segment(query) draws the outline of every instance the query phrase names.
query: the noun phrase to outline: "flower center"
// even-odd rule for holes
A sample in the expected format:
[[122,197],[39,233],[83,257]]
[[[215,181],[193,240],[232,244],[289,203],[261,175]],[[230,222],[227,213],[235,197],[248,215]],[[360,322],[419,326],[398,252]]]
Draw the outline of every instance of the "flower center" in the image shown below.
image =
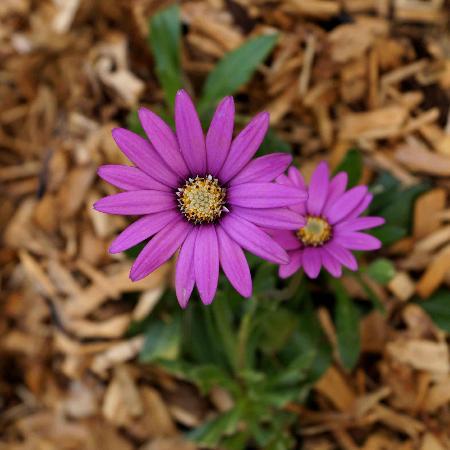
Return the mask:
[[197,224],[213,222],[219,218],[223,211],[228,211],[225,206],[226,190],[220,186],[218,180],[209,175],[205,177],[196,176],[194,179],[190,178],[186,181],[183,187],[179,188],[177,193],[179,208],[188,221]]
[[330,225],[326,220],[321,217],[312,216],[308,216],[307,219],[306,225],[298,230],[296,234],[300,241],[306,246],[312,246],[316,247],[322,245],[328,241],[331,237],[332,229]]

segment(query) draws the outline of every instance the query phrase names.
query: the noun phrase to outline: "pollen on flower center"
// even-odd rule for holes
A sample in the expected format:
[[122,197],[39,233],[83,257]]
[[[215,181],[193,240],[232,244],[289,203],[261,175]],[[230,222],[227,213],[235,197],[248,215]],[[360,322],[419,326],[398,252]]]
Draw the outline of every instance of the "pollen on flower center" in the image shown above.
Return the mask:
[[296,234],[300,241],[306,246],[312,246],[316,247],[322,245],[328,241],[331,237],[332,229],[330,225],[324,218],[315,216],[308,216],[307,219],[306,225],[298,230]]
[[228,211],[225,206],[226,193],[226,189],[220,186],[218,180],[209,175],[204,177],[189,178],[186,182],[183,187],[179,188],[177,193],[179,208],[188,221],[196,224],[209,223],[213,222],[219,218],[223,211]]

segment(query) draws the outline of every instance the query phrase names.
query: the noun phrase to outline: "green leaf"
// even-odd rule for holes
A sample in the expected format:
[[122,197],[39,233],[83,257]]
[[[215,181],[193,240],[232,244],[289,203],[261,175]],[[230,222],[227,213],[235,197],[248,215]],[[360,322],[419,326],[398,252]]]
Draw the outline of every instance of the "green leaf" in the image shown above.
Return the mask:
[[450,291],[446,290],[440,290],[434,294],[427,300],[418,300],[417,304],[423,308],[429,315],[438,327],[439,327],[450,334]]
[[406,228],[399,226],[386,224],[382,226],[368,231],[368,233],[375,237],[379,239],[384,246],[388,246],[396,242],[406,236],[408,232]]
[[130,111],[126,118],[127,128],[137,134],[138,134],[143,137],[146,137],[145,131],[143,129],[139,119],[137,111]]
[[257,36],[248,41],[238,48],[226,54],[218,63],[210,73],[205,83],[202,96],[198,105],[198,109],[201,116],[210,116],[214,107],[220,99],[228,95],[232,95],[243,85],[248,82],[257,68],[264,60],[272,50],[276,42],[277,38],[276,34]]
[[350,149],[336,169],[335,172],[336,173],[344,171],[348,174],[348,188],[355,186],[359,181],[361,179],[363,167],[363,158],[360,150],[356,149]]
[[358,311],[353,302],[348,295],[340,281],[332,278],[331,284],[336,295],[336,308],[335,315],[338,346],[340,357],[343,367],[348,370],[352,370],[358,361],[360,350],[360,337],[359,316]]
[[151,18],[149,26],[150,30],[148,39],[155,59],[155,66],[156,74],[165,94],[165,99],[169,109],[173,108],[176,92],[183,87],[181,68],[181,33],[180,10],[177,4],[156,14]]
[[175,316],[169,324],[162,321],[157,321],[151,324],[146,330],[144,343],[139,356],[140,362],[149,363],[159,359],[164,359],[173,360],[177,358],[180,350],[181,334],[180,318]]
[[275,152],[291,153],[292,149],[290,144],[280,138],[272,128],[269,129],[256,155],[257,156],[261,156]]
[[127,250],[124,251],[128,258],[135,260],[139,254],[145,246],[146,245],[148,241],[144,241]]
[[383,285],[388,284],[391,279],[395,276],[396,272],[395,267],[392,262],[385,258],[379,258],[371,263],[367,268],[367,274],[374,280]]

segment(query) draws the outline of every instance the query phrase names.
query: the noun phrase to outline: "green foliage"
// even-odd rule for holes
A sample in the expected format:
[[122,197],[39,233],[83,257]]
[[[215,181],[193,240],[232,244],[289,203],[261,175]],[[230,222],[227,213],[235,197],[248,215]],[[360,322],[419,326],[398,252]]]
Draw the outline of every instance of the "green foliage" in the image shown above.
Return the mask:
[[348,176],[348,188],[355,186],[359,181],[362,175],[363,165],[363,158],[360,150],[356,149],[350,149],[336,169],[335,172],[336,173],[343,171],[347,172]]
[[336,304],[335,308],[336,324],[336,329],[338,342],[338,346],[341,362],[344,368],[348,370],[352,370],[358,361],[360,350],[360,341],[359,314],[354,302],[350,299],[341,282],[335,279],[330,279],[330,283],[336,295]]
[[198,105],[199,111],[202,117],[211,115],[213,109],[219,100],[225,96],[234,94],[241,86],[248,82],[257,68],[264,60],[272,50],[277,40],[277,34],[257,36],[246,42],[238,48],[226,54],[209,74],[203,88],[203,92]]
[[369,265],[366,270],[368,275],[373,279],[379,283],[383,285],[388,284],[390,280],[394,277],[396,272],[395,267],[392,262],[385,258],[378,258]]
[[179,6],[175,5],[152,16],[149,26],[149,44],[152,50],[155,60],[155,68],[158,79],[165,93],[165,99],[169,109],[173,108],[176,92],[183,87],[181,68],[181,44],[180,40],[181,34],[181,27]]
[[276,132],[273,129],[269,128],[264,140],[261,145],[257,152],[256,156],[261,156],[275,152],[291,153],[292,149],[290,145],[277,136]]
[[432,295],[429,299],[425,300],[418,300],[417,303],[420,306],[426,311],[439,328],[449,333],[450,333],[450,291],[442,289]]

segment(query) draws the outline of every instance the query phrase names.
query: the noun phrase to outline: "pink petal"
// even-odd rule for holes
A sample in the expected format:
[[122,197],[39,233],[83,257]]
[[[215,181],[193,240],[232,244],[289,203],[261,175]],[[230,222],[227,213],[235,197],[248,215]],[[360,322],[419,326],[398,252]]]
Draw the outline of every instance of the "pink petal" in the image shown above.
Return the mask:
[[122,165],[104,165],[99,167],[97,173],[101,178],[110,184],[124,190],[143,190],[150,189],[155,190],[170,191],[169,187],[155,180],[139,169],[139,168]]
[[232,214],[229,214],[221,220],[221,225],[228,235],[232,239],[243,248],[266,260],[276,263],[283,264],[288,262],[288,257],[286,253],[270,236],[255,225],[248,221]]
[[301,268],[302,264],[302,250],[295,251],[291,251],[287,253],[290,258],[289,264],[284,264],[279,266],[279,276],[284,279],[291,276]]
[[262,142],[267,132],[269,124],[269,114],[264,112],[254,117],[252,121],[243,129],[233,141],[227,158],[220,172],[219,177],[222,182],[226,183],[239,173],[255,154]]
[[323,249],[321,254],[322,258],[322,263],[325,268],[333,277],[337,278],[341,277],[342,273],[342,267],[339,261],[328,251],[326,246],[325,246],[321,248]]
[[208,173],[214,176],[217,176],[225,161],[229,151],[232,139],[234,124],[234,118],[235,110],[233,97],[229,96],[223,99],[219,104],[215,112],[210,125],[206,138],[207,166]]
[[246,183],[230,187],[227,192],[227,199],[231,205],[240,206],[251,208],[274,208],[292,205],[305,201],[306,197],[306,192],[296,187],[286,186],[274,183]]
[[176,293],[179,304],[182,308],[186,307],[192,292],[195,282],[194,259],[195,244],[197,235],[198,228],[192,228],[182,246],[179,253],[176,264],[175,281]]
[[348,180],[348,176],[346,172],[341,172],[334,176],[329,185],[328,196],[325,205],[322,211],[323,215],[327,216],[329,210],[340,196],[344,193],[347,185]]
[[291,230],[300,228],[305,225],[305,219],[300,215],[286,208],[260,209],[237,207],[239,206],[233,206],[233,213],[255,224],[266,228]]
[[368,193],[354,209],[346,216],[345,220],[346,220],[357,217],[365,211],[370,204],[374,196],[370,193]]
[[329,178],[329,171],[327,163],[321,162],[315,170],[311,178],[308,191],[307,209],[310,214],[314,216],[320,216],[327,197],[328,192]]
[[140,108],[138,114],[143,128],[156,151],[164,162],[179,176],[184,179],[189,175],[189,171],[181,154],[177,140],[171,128],[157,115],[145,108]]
[[381,248],[381,242],[376,238],[370,235],[364,233],[358,232],[346,232],[345,234],[342,232],[335,232],[334,239],[337,243],[350,250],[359,250],[363,251],[376,250]]
[[239,245],[234,242],[222,228],[219,226],[216,228],[219,245],[219,252],[220,264],[226,276],[234,288],[244,297],[251,297],[252,293],[252,282],[250,270],[244,253]]
[[324,247],[336,260],[349,269],[355,272],[358,268],[357,260],[351,252],[337,243],[334,240],[327,243]]
[[130,277],[132,281],[137,281],[145,277],[155,270],[170,258],[183,243],[185,239],[192,227],[184,220],[180,217],[179,219],[168,224],[151,239],[138,256],[133,265],[130,272]]
[[204,136],[199,118],[192,101],[189,96],[183,89],[177,92],[175,100],[175,119],[176,131],[180,148],[185,161],[191,172],[191,176],[200,175],[202,176],[206,174],[206,152]]
[[306,184],[303,177],[300,172],[296,167],[292,166],[291,166],[288,171],[288,177],[294,185],[299,187],[301,188],[305,188]]
[[377,227],[385,223],[385,219],[381,217],[375,217],[367,216],[365,217],[358,217],[349,219],[341,222],[335,225],[334,230],[337,232],[343,232],[358,231],[372,228]]
[[126,156],[131,161],[142,170],[156,180],[164,184],[173,188],[179,186],[179,178],[163,161],[156,152],[152,145],[147,140],[128,130],[121,128],[117,128],[112,131],[112,136],[119,147]]
[[179,213],[174,209],[144,216],[133,223],[126,228],[114,239],[109,248],[109,253],[119,253],[134,246],[157,233],[169,223],[179,218]]
[[277,230],[269,234],[280,246],[286,250],[294,250],[299,249],[302,245],[296,235],[294,231],[281,230]]
[[320,248],[306,247],[303,251],[302,260],[303,264],[303,268],[308,277],[313,279],[317,278],[320,272],[322,263],[321,250]]
[[292,156],[284,153],[275,153],[267,155],[255,159],[249,162],[229,183],[231,186],[244,183],[253,182],[267,182],[272,181],[286,170],[286,169],[292,161]]
[[331,224],[334,224],[340,221],[348,215],[361,201],[367,193],[367,186],[357,186],[344,193],[341,197],[338,198],[335,202],[330,208],[327,215],[328,219]]
[[219,253],[217,236],[214,225],[204,225],[199,227],[195,244],[195,254],[194,261],[196,282],[200,297],[204,304],[210,304],[213,300],[217,289],[219,270]]
[[94,208],[98,211],[110,214],[125,215],[142,215],[165,211],[176,208],[176,205],[173,193],[153,190],[140,190],[136,191],[123,192],[105,197],[99,200],[94,204]]

